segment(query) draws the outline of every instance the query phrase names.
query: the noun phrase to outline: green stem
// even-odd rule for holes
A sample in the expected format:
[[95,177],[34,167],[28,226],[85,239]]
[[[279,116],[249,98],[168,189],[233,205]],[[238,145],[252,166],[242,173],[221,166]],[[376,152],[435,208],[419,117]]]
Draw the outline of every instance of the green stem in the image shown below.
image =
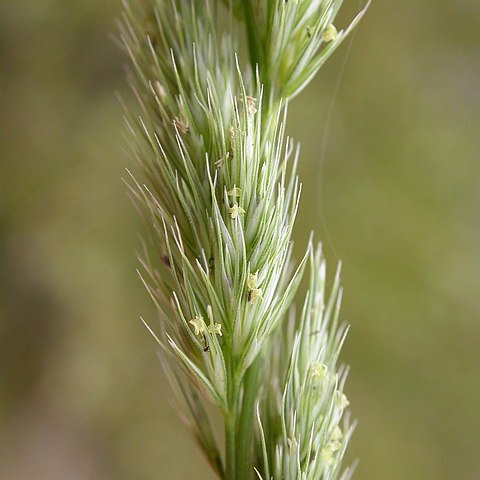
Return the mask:
[[253,433],[255,422],[255,403],[258,393],[257,377],[258,373],[257,362],[255,362],[247,371],[244,377],[243,384],[243,397],[239,420],[237,425],[236,446],[236,475],[239,480],[245,480],[251,478],[253,473],[253,460],[252,456],[253,446]]
[[245,22],[247,34],[247,38],[249,53],[250,61],[253,71],[255,72],[256,65],[260,63],[260,53],[258,47],[257,33],[256,28],[254,22],[254,12],[250,0],[245,0],[244,4]]
[[251,0],[245,0],[243,3],[248,46],[250,62],[254,74],[254,76],[258,65],[260,76],[264,89],[264,94],[270,102],[271,91],[270,80],[268,72],[268,62],[266,62],[263,41],[255,23],[256,13]]
[[232,419],[225,423],[225,434],[226,456],[226,465],[225,469],[226,473],[226,480],[235,480],[236,476],[235,461],[235,422],[233,417]]
[[228,407],[228,413],[224,420],[225,424],[225,471],[226,473],[225,480],[236,480],[236,434],[238,410],[239,403],[238,401],[240,386],[235,374],[235,367],[236,363],[232,352],[230,352],[228,366],[228,378],[229,378],[227,395]]

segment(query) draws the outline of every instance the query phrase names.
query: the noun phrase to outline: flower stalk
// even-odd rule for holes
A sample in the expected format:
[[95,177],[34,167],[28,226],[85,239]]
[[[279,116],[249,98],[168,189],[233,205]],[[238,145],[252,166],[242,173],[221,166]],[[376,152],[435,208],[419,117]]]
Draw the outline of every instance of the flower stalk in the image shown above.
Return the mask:
[[[293,227],[302,188],[295,174],[299,149],[285,134],[286,104],[302,90],[362,16],[364,9],[344,31],[333,24],[342,0],[269,0],[263,1],[217,0],[132,0],[125,3],[120,37],[130,60],[129,82],[138,105],[135,111],[125,108],[131,156],[137,166],[128,183],[131,195],[146,223],[150,238],[141,261],[141,278],[157,309],[160,327],[149,329],[161,348],[165,371],[189,427],[218,477],[231,480],[262,479],[347,479],[352,469],[341,470],[341,463],[352,429],[345,412],[348,402],[343,392],[347,369],[336,365],[346,329],[338,321],[340,294],[338,274],[328,300],[325,295],[325,263],[319,247],[308,246],[305,256],[296,264],[291,257]],[[293,304],[300,281],[308,265],[310,273],[309,287],[300,316],[296,316]],[[213,404],[219,412],[225,433],[224,446],[218,441],[217,426],[207,404]],[[245,29],[249,52],[247,58],[239,58],[239,29]]]

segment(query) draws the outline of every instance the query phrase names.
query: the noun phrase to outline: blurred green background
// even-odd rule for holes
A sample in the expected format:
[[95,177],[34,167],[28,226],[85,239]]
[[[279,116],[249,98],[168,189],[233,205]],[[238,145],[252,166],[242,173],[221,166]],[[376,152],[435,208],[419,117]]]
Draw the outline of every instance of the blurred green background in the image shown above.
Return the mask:
[[[290,133],[303,144],[300,174],[305,188],[295,235],[298,254],[313,227],[324,243],[331,274],[340,258],[343,262],[344,305],[343,318],[353,326],[342,359],[352,367],[347,389],[358,425],[349,457],[361,459],[355,479],[442,479],[480,479],[480,163],[480,3],[476,0],[376,0],[351,41],[345,43],[312,84],[290,107]],[[153,320],[154,311],[136,276],[135,254],[142,228],[121,181],[128,160],[122,151],[122,113],[114,93],[125,91],[123,57],[111,39],[120,10],[119,0],[8,0],[0,3],[0,123],[1,185],[0,222],[1,343],[4,356],[2,382],[2,478],[9,480],[104,480],[212,478],[194,444],[170,408],[170,394],[157,361],[154,343],[138,321],[139,314]],[[339,27],[360,7],[356,0],[347,3]]]

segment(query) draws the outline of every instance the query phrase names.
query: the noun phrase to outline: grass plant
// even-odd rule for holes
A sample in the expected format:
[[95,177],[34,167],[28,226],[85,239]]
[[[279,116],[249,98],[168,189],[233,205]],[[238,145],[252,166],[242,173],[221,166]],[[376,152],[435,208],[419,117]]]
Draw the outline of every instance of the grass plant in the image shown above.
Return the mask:
[[[347,329],[339,320],[341,293],[339,268],[328,295],[325,291],[325,261],[320,247],[311,240],[302,259],[296,263],[292,258],[292,232],[302,189],[295,172],[300,150],[285,132],[287,105],[306,86],[363,15],[365,9],[343,30],[334,22],[342,0],[201,0],[133,0],[125,2],[121,31],[122,44],[130,59],[129,82],[138,105],[135,111],[125,109],[130,150],[135,166],[127,184],[149,231],[141,258],[140,276],[157,309],[159,326],[146,325],[160,346],[162,361],[184,419],[218,478],[231,480],[260,479],[348,479],[354,468],[341,465],[353,428],[347,409],[349,403],[343,389],[348,370],[337,360]],[[307,275],[308,290],[303,300],[296,295],[300,280]],[[217,417],[221,420],[225,435],[217,435]],[[246,39],[245,55],[240,55],[242,39]]]

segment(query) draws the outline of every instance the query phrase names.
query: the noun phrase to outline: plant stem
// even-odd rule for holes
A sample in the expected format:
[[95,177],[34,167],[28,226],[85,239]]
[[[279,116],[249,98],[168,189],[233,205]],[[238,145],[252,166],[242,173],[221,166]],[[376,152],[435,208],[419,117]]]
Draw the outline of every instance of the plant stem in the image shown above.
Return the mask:
[[238,408],[238,400],[240,388],[239,382],[235,379],[235,362],[233,356],[230,351],[229,366],[229,379],[231,379],[228,384],[227,397],[229,407],[228,414],[224,420],[225,429],[225,466],[226,480],[236,480],[236,435]]
[[255,23],[255,19],[256,13],[251,0],[245,0],[243,3],[244,7],[245,21],[250,62],[254,75],[258,66],[262,80],[265,96],[270,100],[271,89],[270,82],[270,76],[267,71],[268,67],[265,57],[261,39]]
[[247,31],[247,39],[249,52],[249,56],[252,68],[255,73],[256,64],[260,63],[260,53],[258,48],[257,35],[256,28],[254,24],[254,12],[250,0],[245,0],[244,5],[245,20]]
[[[257,388],[258,370],[258,361],[248,368],[242,380],[233,382],[230,392],[230,402],[229,417],[225,422],[226,466],[226,480],[248,480],[253,472],[253,460],[252,456],[253,446],[253,433],[255,421],[255,400],[258,394]],[[239,401],[241,387],[243,391],[241,405]]]
[[225,421],[225,437],[226,459],[226,464],[225,468],[226,474],[226,479],[231,480],[235,480],[236,475],[235,460],[235,455],[236,451],[235,446],[235,422],[233,417],[230,421]]
[[253,471],[253,460],[252,456],[253,446],[253,433],[255,421],[255,400],[258,395],[257,383],[258,371],[257,362],[255,362],[247,371],[244,377],[243,386],[243,397],[239,420],[237,425],[236,448],[236,472],[237,478],[242,480],[250,478]]

